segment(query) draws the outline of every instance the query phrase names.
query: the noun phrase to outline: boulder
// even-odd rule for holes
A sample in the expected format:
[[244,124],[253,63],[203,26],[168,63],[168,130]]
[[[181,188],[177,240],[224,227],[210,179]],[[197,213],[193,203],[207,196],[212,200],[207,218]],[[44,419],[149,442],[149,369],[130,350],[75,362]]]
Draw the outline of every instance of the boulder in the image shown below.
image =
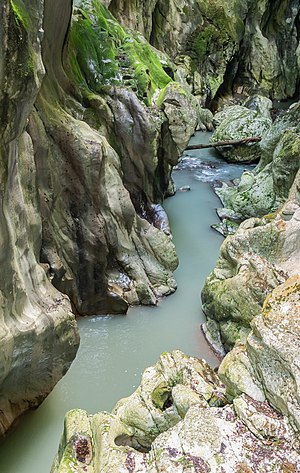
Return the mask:
[[260,95],[254,95],[249,97],[244,101],[243,106],[251,110],[257,111],[258,112],[262,115],[269,119],[271,119],[271,115],[270,111],[273,105],[271,100],[268,97]]
[[[271,126],[272,123],[270,118],[267,118],[257,111],[248,109],[248,108],[237,105],[235,106],[229,107],[215,115],[214,120],[216,127],[216,129],[211,138],[211,142],[214,143],[220,141],[237,140],[252,137],[262,137]],[[227,161],[232,162],[248,162],[257,161],[260,156],[260,150],[259,143],[249,143],[251,144],[244,145],[217,147],[218,150]]]
[[242,174],[241,178],[232,184],[224,183],[216,191],[226,209],[221,212],[232,212],[236,219],[243,220],[250,217],[259,217],[273,212],[282,206],[289,196],[289,192],[295,179],[300,166],[300,144],[298,124],[299,120],[299,103],[291,106],[289,110],[277,119],[269,130],[265,134],[260,144],[260,153],[261,159],[259,164],[254,171],[247,170]]
[[224,388],[215,374],[204,362],[175,351],[169,354],[163,354],[156,365],[146,370],[143,376],[141,385],[133,395],[120,401],[112,413],[100,413],[89,417],[86,412],[79,410],[70,411],[66,416],[64,431],[58,453],[53,465],[52,473],[61,473],[70,471],[95,473],[99,471],[104,473],[114,471],[124,473],[182,472],[187,471],[205,472],[212,471],[222,473],[236,471],[275,472],[298,471],[300,464],[299,441],[287,418],[278,413],[266,403],[255,400],[244,394],[234,399],[233,404],[229,406],[223,394]]

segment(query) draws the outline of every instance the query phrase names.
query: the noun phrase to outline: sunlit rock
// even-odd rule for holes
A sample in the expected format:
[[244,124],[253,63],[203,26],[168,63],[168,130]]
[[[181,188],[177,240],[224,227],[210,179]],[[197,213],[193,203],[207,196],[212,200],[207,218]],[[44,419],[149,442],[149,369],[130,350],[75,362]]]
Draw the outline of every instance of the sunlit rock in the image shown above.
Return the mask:
[[264,136],[259,146],[260,150],[259,155],[260,159],[260,163],[254,171],[245,171],[239,180],[232,185],[225,183],[219,188],[216,191],[222,202],[227,212],[232,212],[237,219],[243,220],[248,217],[261,216],[272,213],[282,206],[288,197],[291,188],[295,179],[300,166],[300,142],[298,126],[300,105],[297,103],[290,107],[288,111],[278,118]]

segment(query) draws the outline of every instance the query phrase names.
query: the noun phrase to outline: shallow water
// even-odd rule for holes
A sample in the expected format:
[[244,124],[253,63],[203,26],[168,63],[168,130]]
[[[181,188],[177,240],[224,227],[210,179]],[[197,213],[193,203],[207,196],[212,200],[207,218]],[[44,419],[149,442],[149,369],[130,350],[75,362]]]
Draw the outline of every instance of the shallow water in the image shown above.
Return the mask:
[[[218,158],[212,149],[186,152],[184,159],[178,170],[173,173],[177,187],[190,186],[191,192],[179,192],[173,197],[166,200],[165,207],[168,213],[180,262],[176,275],[178,289],[175,294],[161,301],[157,307],[137,307],[130,310],[127,316],[90,317],[78,320],[81,334],[81,345],[77,357],[68,373],[58,384],[42,405],[23,419],[16,431],[12,433],[0,447],[0,473],[49,473],[63,427],[63,420],[65,412],[75,407],[85,409],[91,414],[101,410],[110,410],[119,399],[132,393],[139,383],[142,371],[157,360],[161,352],[179,348],[188,354],[204,358],[215,367],[217,360],[204,341],[199,325],[204,319],[201,312],[200,291],[206,277],[216,262],[222,238],[219,234],[210,229],[210,225],[217,222],[215,208],[221,204],[210,186],[214,179],[232,179],[241,174],[244,166],[228,165]],[[211,134],[198,133],[190,142],[206,142]]]

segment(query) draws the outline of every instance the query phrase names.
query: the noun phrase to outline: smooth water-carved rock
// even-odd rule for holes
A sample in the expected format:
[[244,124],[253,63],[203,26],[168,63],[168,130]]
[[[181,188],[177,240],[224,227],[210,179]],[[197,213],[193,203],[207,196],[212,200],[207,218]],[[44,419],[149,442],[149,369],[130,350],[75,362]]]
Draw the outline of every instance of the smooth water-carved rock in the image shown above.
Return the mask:
[[260,150],[259,154],[260,158],[260,163],[254,171],[245,171],[239,180],[232,185],[225,183],[219,188],[216,191],[226,209],[220,212],[230,213],[231,212],[239,221],[249,217],[263,216],[273,212],[283,205],[289,195],[289,192],[294,182],[300,166],[300,148],[299,131],[298,126],[300,105],[297,103],[290,107],[290,109],[276,120],[270,129],[264,135],[262,140],[259,145]]
[[[165,221],[153,210],[171,190],[169,183],[171,170],[190,137],[192,124],[186,113],[180,119],[188,118],[188,125],[178,144],[168,125],[169,117],[152,105],[152,97],[173,80],[164,69],[170,61],[157,52],[138,34],[126,32],[100,2],[77,2],[71,26],[72,2],[68,0],[32,2],[4,1],[1,7],[0,101],[1,115],[0,129],[2,238],[1,327],[2,352],[1,359],[1,435],[23,411],[39,404],[67,370],[76,353],[78,342],[78,333],[67,294],[71,299],[73,309],[80,314],[111,313],[125,313],[129,304],[155,304],[158,297],[169,294],[177,288],[172,274],[177,265],[177,258]],[[175,106],[173,124],[178,120]]]
[[[48,72],[36,104],[37,112],[32,114],[29,130],[34,139],[35,152],[42,205],[43,229],[42,259],[50,266],[49,272],[56,287],[69,295],[76,310],[81,314],[126,312],[128,304],[155,304],[158,297],[170,294],[177,288],[172,274],[178,264],[171,237],[159,225],[153,207],[161,204],[164,196],[170,193],[170,175],[172,169],[198,122],[187,93],[180,97],[168,112],[148,106],[153,97],[172,80],[163,69],[159,55],[140,37],[123,29],[102,4],[90,2],[77,2],[64,57],[67,77],[60,60],[63,41],[45,48],[44,59]],[[125,88],[117,72],[124,73],[125,62],[130,69],[137,86],[136,94],[132,82]],[[53,12],[50,8],[45,20],[47,45],[51,44],[51,38],[54,33]],[[62,16],[60,31],[66,31],[67,24]],[[96,54],[95,47],[103,40],[103,49]],[[88,48],[86,42],[87,37],[93,42],[95,48]],[[179,122],[182,127],[180,139],[176,134]],[[110,62],[103,62],[106,54]],[[55,80],[59,87],[52,88]]]
[[157,99],[157,103],[162,109],[167,118],[172,139],[180,151],[182,151],[186,143],[186,137],[187,135],[191,136],[194,132],[198,124],[197,103],[194,101],[192,96],[176,83],[170,83],[162,91]]
[[[247,380],[251,378],[253,383],[263,391],[266,398],[276,409],[290,418],[295,427],[299,430],[300,424],[299,403],[300,399],[299,382],[300,378],[299,363],[299,322],[300,280],[299,276],[293,276],[282,285],[278,286],[266,300],[263,307],[261,315],[254,318],[251,324],[252,330],[247,338],[245,348],[237,347],[224,358],[219,370],[220,376],[232,392],[239,393],[243,392],[257,398]],[[242,363],[245,369],[241,372],[238,368]]]
[[287,419],[270,407],[267,402],[260,402],[245,395],[235,398],[232,405],[228,405],[224,393],[224,389],[217,376],[204,362],[177,352],[163,354],[157,364],[147,369],[143,375],[141,385],[133,395],[120,401],[111,414],[102,412],[92,416],[81,410],[70,411],[65,418],[65,426],[58,454],[53,464],[52,473],[62,473],[70,470],[94,472],[100,471],[104,473],[113,471],[125,473],[132,472],[159,472],[208,471],[223,472],[240,471],[275,472],[296,471],[300,468],[299,444],[297,436]]
[[[248,109],[248,108],[236,105],[237,106],[229,107],[215,115],[214,120],[217,127],[211,139],[212,143],[215,143],[220,141],[237,140],[252,137],[262,137],[271,126],[271,119],[264,116],[257,111]],[[260,150],[259,143],[236,146],[218,147],[218,151],[230,162],[248,162],[257,161],[260,156]]]
[[289,276],[300,272],[299,259],[300,252],[299,241],[299,215],[300,193],[299,189],[300,170],[300,155],[298,126],[299,114],[299,103],[292,105],[288,111],[276,120],[261,142],[261,161],[255,171],[245,171],[240,180],[232,185],[224,184],[217,192],[225,206],[218,214],[238,222],[250,216],[264,216],[260,219],[252,217],[241,224],[235,235],[224,241],[216,268],[207,280],[202,295],[205,310],[209,319],[206,328],[210,340],[222,352],[222,341],[228,351],[239,340],[245,341],[251,319],[260,312],[265,296]]
[[76,354],[79,340],[77,328],[68,298],[57,291],[49,282],[43,268],[39,263],[42,240],[42,228],[36,183],[37,175],[34,159],[33,143],[25,128],[29,114],[37,95],[44,72],[41,56],[43,2],[17,2],[3,1],[0,8],[1,30],[0,58],[1,63],[0,84],[0,156],[1,164],[0,219],[1,253],[0,296],[1,303],[0,322],[0,337],[1,341],[0,358],[0,379],[1,389],[0,412],[0,436],[4,435],[18,417],[28,409],[36,407],[44,399],[67,370]]
[[259,313],[266,296],[278,285],[284,282],[288,276],[299,273],[299,258],[300,250],[298,238],[300,228],[300,211],[299,206],[287,222],[281,214],[261,219],[249,219],[241,224],[235,235],[228,237],[221,247],[221,254],[214,270],[207,279],[202,292],[203,307],[208,319],[214,320],[221,335],[221,340],[227,350],[231,349],[238,340],[244,341],[250,330],[250,323],[253,317]]
[[90,418],[85,412],[75,410],[68,413],[65,422],[65,432],[61,442],[60,450],[53,466],[53,472],[66,472],[72,463],[74,468],[80,467],[74,446],[74,440],[83,436],[87,439],[92,439],[92,449],[93,453],[91,471],[97,471],[96,466],[103,471],[125,471],[130,464],[135,465],[131,471],[139,471],[134,469],[146,465],[147,457],[146,453],[150,450],[152,443],[159,434],[174,426],[184,418],[190,407],[196,404],[202,407],[213,405],[220,406],[227,402],[224,396],[225,388],[214,372],[205,361],[186,356],[181,351],[175,351],[171,353],[163,353],[157,364],[145,370],[139,387],[130,397],[120,400],[111,414],[105,413],[100,413]]

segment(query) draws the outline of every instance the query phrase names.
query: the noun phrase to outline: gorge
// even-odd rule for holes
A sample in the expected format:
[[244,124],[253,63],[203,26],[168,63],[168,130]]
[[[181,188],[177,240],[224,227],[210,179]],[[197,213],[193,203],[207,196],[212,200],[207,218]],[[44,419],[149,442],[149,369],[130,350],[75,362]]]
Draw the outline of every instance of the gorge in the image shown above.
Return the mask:
[[[173,274],[179,263],[162,203],[176,191],[170,174],[195,130],[217,128],[212,139],[252,136],[258,130],[263,140],[258,144],[218,151],[228,159],[241,162],[260,161],[254,171],[247,169],[240,179],[215,189],[225,207],[217,211],[222,221],[218,228],[229,236],[223,243],[218,263],[205,283],[201,296],[207,321],[202,328],[208,341],[221,356],[230,351],[221,364],[218,377],[206,364],[175,351],[161,356],[159,364],[147,371],[136,393],[117,404],[112,414],[97,414],[94,418],[79,410],[68,413],[62,442],[52,471],[300,471],[296,433],[299,429],[299,119],[298,102],[275,120],[270,101],[291,98],[296,102],[299,88],[299,2],[288,0],[271,6],[269,1],[152,1],[44,0],[3,0],[1,7],[0,79],[1,231],[1,373],[0,430],[2,437],[25,411],[38,406],[68,369],[77,352],[79,338],[75,316],[103,314],[125,314],[131,305],[156,305],[161,297],[174,293],[177,287]],[[194,438],[187,435],[192,424],[197,425]],[[224,435],[215,439],[220,428]],[[214,431],[206,431],[210,423]]]

